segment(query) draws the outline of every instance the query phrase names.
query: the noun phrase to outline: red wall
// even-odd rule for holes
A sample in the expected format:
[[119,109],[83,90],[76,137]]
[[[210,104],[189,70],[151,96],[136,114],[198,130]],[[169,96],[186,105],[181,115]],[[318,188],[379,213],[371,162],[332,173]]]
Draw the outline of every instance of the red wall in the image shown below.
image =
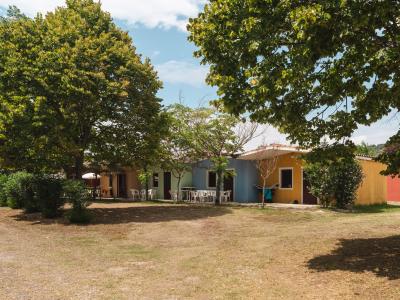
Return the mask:
[[393,178],[389,176],[387,178],[387,193],[388,201],[396,201],[400,202],[400,178],[397,177]]

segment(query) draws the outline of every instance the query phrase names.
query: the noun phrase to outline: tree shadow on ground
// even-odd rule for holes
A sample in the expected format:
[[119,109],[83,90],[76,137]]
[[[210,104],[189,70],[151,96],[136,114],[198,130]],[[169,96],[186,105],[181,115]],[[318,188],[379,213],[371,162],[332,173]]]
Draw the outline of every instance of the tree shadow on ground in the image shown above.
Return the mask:
[[354,239],[341,239],[337,248],[329,254],[316,257],[312,259],[308,262],[308,267],[319,272],[338,270],[347,271],[358,273],[367,272],[371,272],[380,277],[385,277],[391,280],[400,279],[400,235],[382,238]]
[[367,214],[381,213],[394,212],[400,212],[400,205],[383,204],[379,204],[377,205],[355,206],[354,208],[354,212],[356,213]]
[[[105,225],[110,224],[143,223],[150,223],[174,221],[188,221],[220,216],[231,213],[230,209],[221,207],[201,206],[177,206],[154,205],[150,206],[125,207],[93,208],[88,208],[93,218],[88,225],[101,224]],[[18,221],[27,221],[34,225],[35,224],[63,224],[68,225],[68,222],[65,217],[57,219],[43,219],[40,214],[24,214],[22,213],[14,216],[14,219]]]

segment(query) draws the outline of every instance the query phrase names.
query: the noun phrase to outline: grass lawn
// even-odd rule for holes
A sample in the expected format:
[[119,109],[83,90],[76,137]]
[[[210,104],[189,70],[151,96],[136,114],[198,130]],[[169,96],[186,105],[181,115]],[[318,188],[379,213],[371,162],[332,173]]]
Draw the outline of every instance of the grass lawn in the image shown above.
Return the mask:
[[85,226],[69,225],[63,218],[55,221],[43,220],[37,215],[24,215],[19,211],[0,208],[0,299],[244,299],[348,299],[352,298],[383,299],[397,299],[400,294],[400,208],[388,207],[361,209],[359,213],[343,213],[319,210],[311,211],[222,207],[199,207],[153,203],[95,203],[90,208],[95,216],[93,224]]

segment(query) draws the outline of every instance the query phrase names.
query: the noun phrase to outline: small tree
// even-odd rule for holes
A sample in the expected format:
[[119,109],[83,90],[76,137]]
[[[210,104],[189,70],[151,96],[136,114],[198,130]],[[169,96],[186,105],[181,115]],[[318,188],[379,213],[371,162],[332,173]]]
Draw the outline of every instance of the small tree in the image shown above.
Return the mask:
[[[257,170],[258,170],[262,181],[262,207],[266,206],[265,205],[265,199],[264,195],[268,178],[271,176],[276,169],[278,160],[278,156],[276,152],[274,146],[273,148],[273,152],[271,156],[265,159],[258,159],[255,161]],[[259,148],[265,147],[267,146],[262,146]]]
[[353,157],[341,159],[338,163],[332,165],[331,171],[334,176],[335,195],[336,205],[339,208],[347,208],[349,209],[353,207],[356,197],[356,193],[362,182],[363,178],[363,174],[362,169],[360,165]]
[[400,177],[400,134],[399,132],[392,137],[385,143],[384,148],[380,154],[376,159],[387,166],[387,169],[380,173],[384,174],[382,175],[390,176],[396,177],[394,176]]
[[194,141],[195,137],[193,133],[191,125],[193,110],[181,104],[174,104],[167,109],[170,117],[170,121],[169,132],[164,138],[162,142],[163,149],[162,154],[162,167],[167,170],[170,170],[172,174],[177,180],[177,201],[181,200],[182,196],[180,190],[181,181],[186,173],[191,171],[192,167],[191,163],[201,158],[195,150]]
[[330,171],[329,165],[317,162],[312,163],[307,163],[304,168],[306,174],[310,184],[310,190],[311,194],[318,198],[322,206],[326,208],[332,204],[334,200],[334,196],[335,192],[334,187],[333,175]]
[[90,197],[86,190],[85,186],[81,180],[68,180],[64,182],[63,191],[65,195],[68,199],[72,206],[71,210],[67,216],[71,223],[87,223],[91,220],[91,216],[87,208],[90,204]]
[[228,158],[233,156],[243,149],[246,144],[253,139],[258,128],[257,124],[245,122],[241,119],[212,108],[201,108],[194,110],[193,115],[194,122],[193,127],[193,131],[195,135],[195,148],[200,156],[210,158],[217,176],[216,197],[215,204],[220,205],[220,196],[224,175],[226,174],[228,165]]
[[357,190],[362,183],[363,175],[361,166],[356,160],[354,154],[354,147],[348,147],[352,144],[335,144],[331,145],[323,144],[322,146],[305,155],[306,163],[305,170],[311,185],[310,189],[312,194],[320,199],[321,204],[325,207],[330,206],[334,201],[337,208],[350,208],[354,203]]

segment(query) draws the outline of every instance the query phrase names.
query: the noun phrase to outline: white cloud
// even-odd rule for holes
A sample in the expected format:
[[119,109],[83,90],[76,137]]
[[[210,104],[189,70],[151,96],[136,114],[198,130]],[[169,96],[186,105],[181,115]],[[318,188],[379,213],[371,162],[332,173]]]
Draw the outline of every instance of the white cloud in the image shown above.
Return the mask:
[[[175,27],[181,30],[185,31],[188,18],[196,16],[199,12],[204,0],[102,0],[103,9],[110,12],[113,17],[117,19],[124,20],[132,24],[142,24],[150,28],[158,27],[167,29]],[[65,2],[61,0],[40,0],[36,1],[28,0],[0,0],[0,6],[7,7],[10,5],[16,5],[25,13],[32,16],[38,12],[45,13],[54,9],[58,6],[64,5]]]
[[194,87],[200,87],[205,84],[205,79],[208,72],[208,68],[204,66],[199,66],[188,62],[171,60],[166,62],[162,64],[156,65],[155,67],[161,80],[164,82],[175,84],[185,84],[190,85]]
[[368,137],[365,135],[356,135],[358,136],[353,136],[351,139],[354,143],[358,145],[358,144],[362,144],[362,143],[367,141]]
[[277,143],[275,144],[280,144],[289,145],[290,143],[287,139],[286,135],[283,134],[278,131],[275,127],[267,125],[262,125],[260,124],[255,136],[257,136],[244,146],[246,152],[247,151],[253,150],[259,147],[259,146],[272,144]]

